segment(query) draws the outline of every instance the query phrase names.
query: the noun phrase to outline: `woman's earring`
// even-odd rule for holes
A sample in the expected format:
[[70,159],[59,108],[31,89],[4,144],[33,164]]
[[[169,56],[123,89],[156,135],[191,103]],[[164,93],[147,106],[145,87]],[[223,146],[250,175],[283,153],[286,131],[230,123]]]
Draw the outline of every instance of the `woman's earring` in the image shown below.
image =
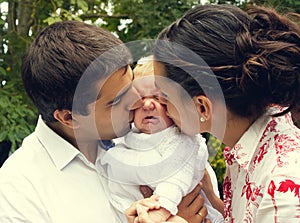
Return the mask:
[[206,120],[206,118],[204,117],[200,117],[200,122],[205,122]]

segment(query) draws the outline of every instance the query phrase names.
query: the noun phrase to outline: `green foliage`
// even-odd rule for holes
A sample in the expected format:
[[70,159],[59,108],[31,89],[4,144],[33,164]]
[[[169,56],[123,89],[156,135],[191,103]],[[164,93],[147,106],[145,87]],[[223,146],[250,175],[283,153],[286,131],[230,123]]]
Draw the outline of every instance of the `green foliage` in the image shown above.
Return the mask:
[[207,141],[207,145],[209,153],[209,161],[217,176],[218,183],[221,185],[223,184],[224,175],[225,175],[226,166],[223,154],[223,149],[224,151],[225,146],[221,141],[212,135],[208,133],[205,133],[204,136],[205,137]]
[[[26,49],[29,45],[36,34],[47,25],[62,20],[80,20],[104,26],[111,31],[116,32],[124,42],[140,39],[150,38],[154,38],[161,29],[183,14],[183,12],[192,6],[193,1],[189,0],[184,0],[180,1],[174,0],[167,1],[149,0],[108,0],[104,1],[98,0],[53,0],[49,1],[45,0],[35,0],[27,1],[27,4],[20,6],[22,2],[15,0],[0,0],[8,4],[14,8],[8,12],[1,13],[0,21],[1,43],[1,47],[2,55],[0,59],[0,91],[1,95],[0,100],[1,115],[0,122],[1,129],[0,136],[0,142],[6,141],[10,141],[12,145],[12,151],[18,147],[25,136],[29,134],[33,129],[36,121],[37,114],[36,110],[26,95],[21,82],[20,75],[21,59]],[[32,19],[26,25],[30,32],[23,34],[15,21],[24,17]],[[122,29],[118,28],[121,23],[121,19],[128,19],[132,21]],[[28,7],[22,11],[31,15],[23,15],[19,14],[19,7]],[[99,17],[103,21],[99,23]]]
[[197,1],[187,0],[171,0],[167,1],[151,0],[116,0],[112,1],[114,5],[113,12],[117,15],[123,15],[123,19],[131,21],[128,25],[120,29],[120,19],[116,20],[117,19],[106,18],[105,20],[107,23],[106,27],[111,30],[116,31],[120,38],[125,42],[142,39],[151,39],[155,38],[158,33],[165,27],[183,15],[183,13],[193,6],[197,4]]
[[[58,21],[65,20],[81,20],[78,10],[86,11],[88,8],[87,1],[81,0],[72,0],[69,4],[65,4],[69,1],[62,1],[32,0],[32,5],[26,5],[30,10],[25,11],[32,14],[30,16],[33,20],[28,22],[30,33],[23,35],[16,24],[16,20],[24,15],[18,14],[19,1],[3,1],[14,5],[15,9],[7,13],[1,13],[4,17],[0,18],[1,46],[2,55],[0,59],[0,143],[7,141],[11,143],[11,152],[17,149],[20,145],[24,137],[30,134],[34,129],[37,117],[37,113],[36,109],[26,94],[22,84],[20,75],[21,59],[26,49],[31,42],[33,37],[43,28],[48,24]],[[10,21],[9,18],[15,19]]]
[[[37,115],[36,109],[32,105],[24,91],[20,76],[21,59],[26,49],[32,40],[29,34],[25,35],[20,34],[18,29],[15,24],[11,24],[15,20],[8,21],[9,16],[17,18],[17,15],[8,15],[4,13],[2,18],[1,27],[1,48],[2,54],[0,58],[0,113],[0,143],[5,142],[10,142],[12,152],[19,147],[24,137],[33,131]],[[12,14],[18,10],[13,10]],[[6,24],[10,22],[10,26]]]
[[0,88],[0,93],[1,97],[0,104],[0,142],[7,141],[11,141],[11,150],[12,152],[17,149],[21,143],[24,137],[28,135],[32,132],[34,128],[34,124],[36,120],[36,112],[34,108],[28,103],[27,99],[24,95],[19,93],[16,89],[21,88],[21,83],[16,81],[11,81]]
[[234,0],[210,0],[209,3],[216,4],[230,4],[238,6],[242,6],[243,4],[247,2],[248,1]]
[[[29,134],[34,128],[37,117],[37,112],[25,93],[21,82],[20,75],[21,58],[34,36],[43,28],[47,25],[62,20],[79,20],[98,25],[103,27],[115,33],[125,42],[144,39],[154,39],[162,29],[184,14],[183,13],[194,5],[199,4],[199,1],[193,0],[169,0],[165,1],[157,0],[47,0],[31,0],[31,6],[29,1],[22,7],[28,7],[27,13],[31,14],[25,18],[30,18],[27,25],[30,31],[26,34],[19,32],[17,20],[22,21],[23,15],[18,14],[18,8],[22,1],[18,0],[0,0],[0,3],[10,3],[14,8],[8,13],[0,12],[0,43],[1,41],[0,71],[0,142],[6,141],[10,141],[12,145],[12,151],[18,147],[25,136]],[[290,11],[300,12],[300,0],[210,0],[209,3],[220,4],[228,3],[236,5],[243,8],[248,5],[263,5],[272,6],[283,12]],[[210,154],[210,162],[217,174],[219,183],[222,183],[225,170],[225,164],[223,156],[223,151],[224,145],[212,136],[208,136],[208,146]],[[145,41],[145,45],[152,43]],[[13,17],[13,21],[8,20]]]

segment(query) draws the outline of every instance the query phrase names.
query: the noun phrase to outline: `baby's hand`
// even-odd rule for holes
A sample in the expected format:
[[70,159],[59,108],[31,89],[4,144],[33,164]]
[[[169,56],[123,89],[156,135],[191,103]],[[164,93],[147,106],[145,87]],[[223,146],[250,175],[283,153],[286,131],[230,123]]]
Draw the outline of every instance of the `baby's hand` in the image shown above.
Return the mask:
[[171,215],[171,213],[167,210],[165,208],[161,208],[157,210],[150,210],[149,213],[149,217],[153,222],[157,223],[166,222],[166,221]]
[[[138,204],[136,206],[136,212],[138,216],[134,219],[134,223],[157,223],[157,221],[154,221],[152,218],[151,220],[149,213],[152,211],[149,211],[149,209],[142,205]],[[172,216],[165,221],[159,221],[159,223],[188,223],[188,222],[179,216],[175,215],[177,216]],[[131,221],[129,221],[127,222],[131,223]],[[129,218],[127,219],[129,220]],[[208,223],[210,223],[209,221]]]
[[125,213],[128,223],[141,222],[137,220],[138,214],[138,212],[147,213],[147,215],[150,210],[156,210],[160,208],[160,203],[159,205],[158,199],[159,199],[157,195],[152,195],[150,198],[146,198],[133,203],[126,211]]

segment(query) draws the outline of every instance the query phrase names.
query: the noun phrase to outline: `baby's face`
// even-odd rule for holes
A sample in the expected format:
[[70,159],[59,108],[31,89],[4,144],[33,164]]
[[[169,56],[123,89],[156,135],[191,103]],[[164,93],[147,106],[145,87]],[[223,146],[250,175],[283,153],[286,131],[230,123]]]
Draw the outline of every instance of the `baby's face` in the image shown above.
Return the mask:
[[172,125],[173,121],[167,115],[166,108],[160,98],[160,91],[155,87],[154,80],[153,69],[151,74],[150,72],[149,75],[140,77],[139,76],[134,80],[133,85],[141,97],[141,102],[139,107],[135,109],[134,116],[134,121],[135,127],[139,129],[142,132],[149,134],[158,132],[163,130]]

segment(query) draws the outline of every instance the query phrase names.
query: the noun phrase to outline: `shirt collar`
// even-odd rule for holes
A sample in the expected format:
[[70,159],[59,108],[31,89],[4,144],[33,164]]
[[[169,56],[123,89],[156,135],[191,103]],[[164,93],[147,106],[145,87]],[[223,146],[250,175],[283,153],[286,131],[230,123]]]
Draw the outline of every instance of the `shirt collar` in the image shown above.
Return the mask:
[[[278,106],[274,105],[269,107],[266,113],[256,120],[243,135],[233,148],[228,150],[224,149],[224,156],[228,158],[227,163],[231,161],[232,158],[239,164],[241,168],[247,171],[251,161],[261,140],[263,136],[264,132],[268,130],[272,124],[271,122],[276,123],[276,125],[280,125],[282,129],[289,128],[292,123],[291,113],[288,113],[279,117],[272,117],[272,115],[282,112],[285,108]],[[286,124],[289,123],[289,125]]]
[[50,156],[55,166],[61,170],[69,164],[76,156],[80,154],[80,151],[56,133],[49,127],[48,127],[42,119],[40,115],[38,121],[35,131],[35,132],[39,140],[43,146]]
[[155,133],[149,134],[141,132],[141,131],[134,127],[124,138],[125,143],[126,147],[128,147],[132,149],[142,151],[146,151],[151,150],[155,148],[158,148],[158,142],[163,142],[161,141],[169,137],[178,134],[178,128],[177,128],[173,125],[161,131]]
[[237,143],[232,149],[231,152],[234,158],[241,167],[242,168],[243,168],[246,172],[248,168],[251,160],[257,148],[264,131],[265,131],[267,125],[272,118],[270,115],[265,114],[255,121],[248,129],[243,135]]

